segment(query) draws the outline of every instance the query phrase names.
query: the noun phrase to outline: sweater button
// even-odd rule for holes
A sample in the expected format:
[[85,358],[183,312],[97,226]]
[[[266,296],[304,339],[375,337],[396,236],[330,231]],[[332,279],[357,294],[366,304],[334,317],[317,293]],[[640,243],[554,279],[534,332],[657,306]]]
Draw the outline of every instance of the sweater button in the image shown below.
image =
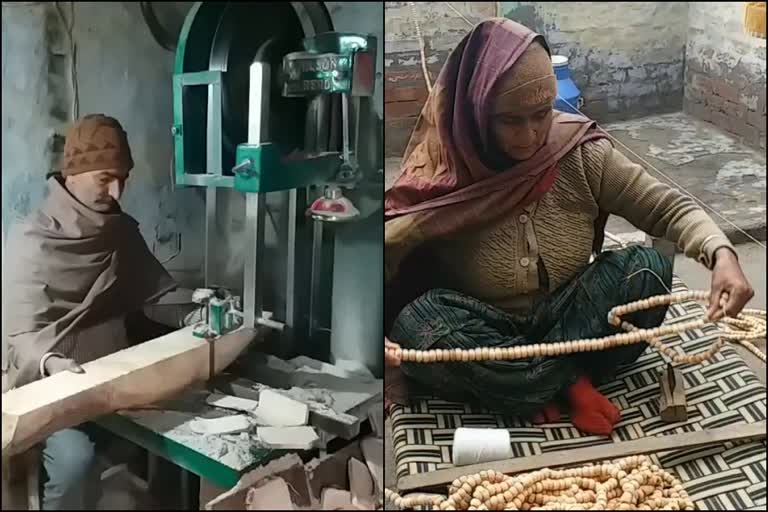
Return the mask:
[[527,267],[530,263],[530,259],[526,257],[524,257],[520,259],[520,265],[523,267]]
[[519,222],[522,224],[524,224],[528,222],[529,218],[526,214],[521,214],[519,217]]

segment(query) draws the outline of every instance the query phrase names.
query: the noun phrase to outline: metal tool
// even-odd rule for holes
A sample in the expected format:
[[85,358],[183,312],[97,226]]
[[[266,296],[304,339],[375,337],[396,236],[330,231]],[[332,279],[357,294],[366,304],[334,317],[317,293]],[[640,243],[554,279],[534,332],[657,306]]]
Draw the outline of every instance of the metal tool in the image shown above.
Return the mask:
[[221,288],[217,289],[202,288],[195,290],[192,298],[193,302],[200,305],[202,310],[202,320],[195,325],[193,332],[195,336],[208,339],[220,336],[238,328],[242,323],[243,315],[239,306],[240,298],[232,295],[229,291]]
[[687,421],[687,405],[685,393],[685,388],[682,373],[670,363],[666,367],[660,376],[660,402],[659,407],[661,420],[669,423],[682,422]]

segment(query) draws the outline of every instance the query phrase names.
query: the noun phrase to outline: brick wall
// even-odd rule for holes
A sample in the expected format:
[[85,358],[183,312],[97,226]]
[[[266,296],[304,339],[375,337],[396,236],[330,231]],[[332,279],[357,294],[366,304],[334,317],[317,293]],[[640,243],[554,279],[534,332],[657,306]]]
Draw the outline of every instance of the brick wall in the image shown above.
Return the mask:
[[[502,15],[526,25],[545,35],[554,53],[569,56],[574,80],[584,95],[584,113],[605,122],[681,109],[683,96],[684,56],[688,2],[614,2],[609,10],[603,2],[453,2],[455,6],[472,24],[493,15]],[[436,77],[447,55],[469,28],[466,21],[441,2],[418,2],[416,16],[407,2],[386,2],[385,13],[387,42],[385,52],[386,156],[398,156],[402,153],[426,94],[420,66],[418,44],[413,23],[414,18],[419,20],[425,40],[430,74]]]
[[684,110],[739,137],[747,144],[765,149],[766,145],[766,40],[752,37],[743,31],[744,2],[690,2],[687,37]]

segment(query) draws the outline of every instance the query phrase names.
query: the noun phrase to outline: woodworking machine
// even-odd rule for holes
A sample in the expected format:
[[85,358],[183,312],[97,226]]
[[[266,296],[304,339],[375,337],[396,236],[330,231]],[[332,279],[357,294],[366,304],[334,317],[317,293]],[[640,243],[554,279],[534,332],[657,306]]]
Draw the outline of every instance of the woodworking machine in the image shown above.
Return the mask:
[[[197,2],[187,15],[177,46],[173,79],[174,113],[174,170],[176,187],[201,187],[205,194],[205,287],[196,292],[194,299],[204,311],[195,335],[212,339],[237,327],[262,325],[273,329],[279,356],[309,354],[329,360],[354,360],[378,375],[382,370],[383,223],[382,219],[383,173],[378,160],[381,144],[379,121],[372,109],[376,61],[376,38],[365,34],[335,32],[324,4],[317,2]],[[244,242],[242,296],[217,285],[217,256],[229,246],[220,244],[222,217],[232,213],[219,211],[226,194],[243,194],[245,204],[241,219],[228,220],[241,226],[240,232],[228,234]],[[275,294],[268,281],[277,273],[283,277],[283,289]],[[284,296],[284,304],[265,304],[265,295]],[[274,224],[275,240],[270,242],[265,234],[266,223]],[[318,346],[326,346],[325,354],[318,354]]]

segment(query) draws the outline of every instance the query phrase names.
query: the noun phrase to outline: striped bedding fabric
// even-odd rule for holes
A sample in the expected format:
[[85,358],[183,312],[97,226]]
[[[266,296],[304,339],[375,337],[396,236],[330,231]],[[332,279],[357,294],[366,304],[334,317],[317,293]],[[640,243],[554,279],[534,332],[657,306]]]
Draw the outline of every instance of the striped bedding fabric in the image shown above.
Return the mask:
[[[409,407],[395,405],[391,410],[397,478],[452,466],[452,438],[456,427],[505,428],[510,432],[515,456],[519,457],[653,436],[704,430],[734,424],[762,421],[766,419],[766,388],[733,348],[727,344],[713,359],[702,364],[682,368],[685,377],[689,420],[684,423],[668,424],[661,421],[658,412],[658,376],[667,363],[656,351],[649,349],[633,364],[623,369],[613,383],[603,386],[600,390],[622,409],[622,419],[610,439],[582,434],[566,422],[537,426],[466,405],[424,397],[415,398]],[[764,441],[732,443],[703,448],[687,449],[652,455],[656,463],[677,475],[700,510],[766,510],[766,445]],[[716,327],[708,326],[700,330],[667,337],[664,342],[692,353],[704,352],[717,337]],[[671,306],[666,322],[683,322],[701,314],[702,306],[691,302]],[[685,285],[675,277],[673,292],[686,291]]]

